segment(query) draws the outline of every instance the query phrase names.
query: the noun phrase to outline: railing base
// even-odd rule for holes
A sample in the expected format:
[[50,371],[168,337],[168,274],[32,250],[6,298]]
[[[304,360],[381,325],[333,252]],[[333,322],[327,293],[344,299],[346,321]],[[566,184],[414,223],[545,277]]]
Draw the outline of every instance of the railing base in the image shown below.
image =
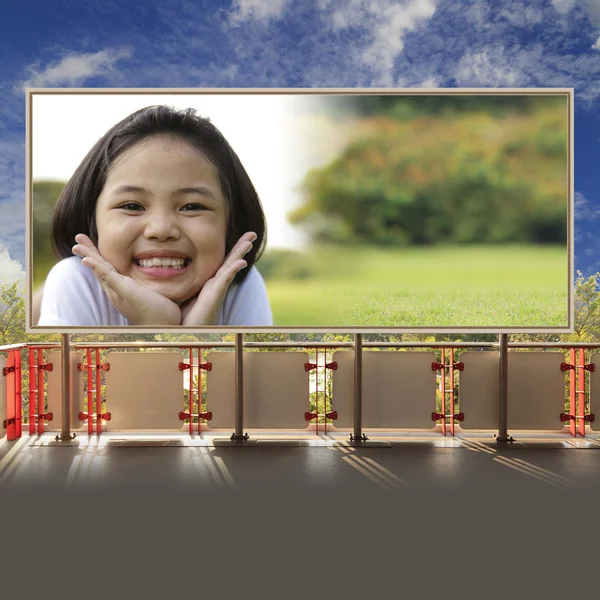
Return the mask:
[[506,436],[502,436],[502,437],[494,435],[495,441],[498,443],[510,443],[514,442],[514,438],[513,437],[508,435]]
[[77,437],[77,433],[67,434],[61,434],[63,433],[59,434],[55,437],[55,441],[71,441]]

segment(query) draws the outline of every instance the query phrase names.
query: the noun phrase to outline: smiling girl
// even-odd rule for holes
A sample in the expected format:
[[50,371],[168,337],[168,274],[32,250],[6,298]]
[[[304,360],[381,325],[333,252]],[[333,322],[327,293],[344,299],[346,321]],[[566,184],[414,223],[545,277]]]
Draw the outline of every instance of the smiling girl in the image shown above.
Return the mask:
[[135,112],[108,131],[89,152],[65,187],[55,206],[53,226],[53,246],[61,260],[49,273],[44,288],[39,326],[212,326],[271,326],[272,317],[264,283],[254,264],[263,252],[266,241],[265,217],[256,191],[238,157],[218,129],[206,119],[198,117],[193,109],[178,111],[165,106],[153,106]]

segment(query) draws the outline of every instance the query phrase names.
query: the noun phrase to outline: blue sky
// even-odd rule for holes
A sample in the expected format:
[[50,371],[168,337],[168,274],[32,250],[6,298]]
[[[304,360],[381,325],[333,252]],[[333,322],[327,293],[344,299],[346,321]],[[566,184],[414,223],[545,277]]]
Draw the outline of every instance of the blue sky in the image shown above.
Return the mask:
[[0,273],[6,280],[21,274],[25,261],[25,203],[24,86],[55,87],[571,87],[575,88],[575,268],[587,275],[600,271],[600,162],[600,0],[374,0],[224,0],[139,0],[130,3],[105,0],[8,0],[0,24],[0,92]]

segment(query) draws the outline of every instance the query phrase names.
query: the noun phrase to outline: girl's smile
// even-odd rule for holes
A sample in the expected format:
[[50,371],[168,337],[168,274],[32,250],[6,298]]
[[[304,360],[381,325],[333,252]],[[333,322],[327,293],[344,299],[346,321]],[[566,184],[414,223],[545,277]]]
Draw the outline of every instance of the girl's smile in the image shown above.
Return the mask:
[[212,163],[196,149],[180,138],[163,135],[144,140],[123,153],[111,167],[96,206],[96,219],[99,253],[121,273],[180,304],[199,293],[206,281],[213,277],[224,261],[228,207],[219,182],[218,172]]
[[183,275],[191,266],[192,262],[190,258],[182,253],[169,250],[155,250],[140,253],[134,257],[134,264],[144,276],[151,278],[166,279]]

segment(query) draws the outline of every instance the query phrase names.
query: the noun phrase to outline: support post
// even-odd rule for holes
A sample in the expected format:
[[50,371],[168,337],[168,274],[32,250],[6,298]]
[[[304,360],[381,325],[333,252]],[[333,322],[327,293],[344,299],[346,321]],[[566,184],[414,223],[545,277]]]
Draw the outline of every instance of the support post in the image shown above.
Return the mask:
[[243,333],[236,333],[235,346],[235,433],[229,438],[233,441],[243,441],[247,440],[249,436],[243,432],[243,344]]
[[[62,416],[61,433],[55,437],[56,441],[69,441],[75,438],[76,434],[71,434],[71,401],[70,344],[70,338],[69,334],[61,334],[61,349],[62,371]],[[88,406],[88,413],[90,412]]]
[[350,442],[357,445],[369,439],[362,433],[362,344],[362,334],[354,334],[354,430],[350,437]]
[[499,395],[498,399],[499,403],[499,430],[495,440],[499,443],[512,442],[513,438],[508,435],[508,334],[499,334]]

